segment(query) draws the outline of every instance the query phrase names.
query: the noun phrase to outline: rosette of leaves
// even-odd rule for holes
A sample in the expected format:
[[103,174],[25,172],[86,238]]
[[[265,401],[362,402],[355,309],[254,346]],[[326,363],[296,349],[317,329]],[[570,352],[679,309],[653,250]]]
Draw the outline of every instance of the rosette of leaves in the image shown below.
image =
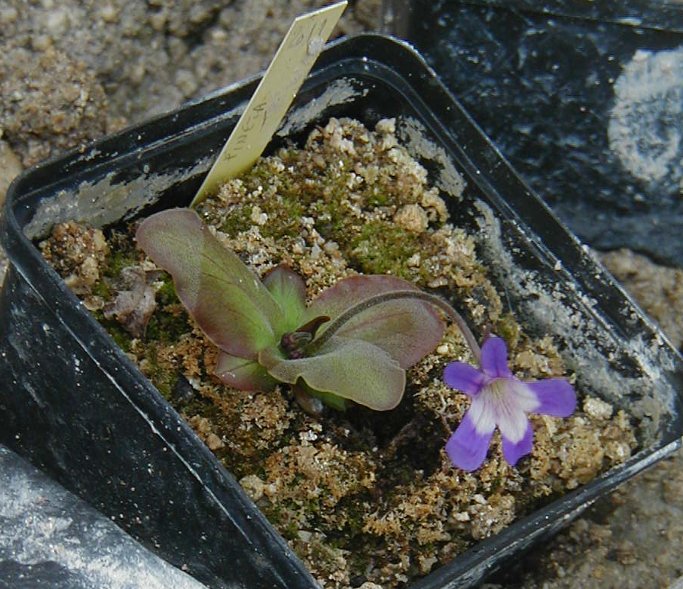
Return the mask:
[[197,324],[220,350],[215,372],[223,382],[238,389],[270,391],[279,383],[288,383],[317,397],[330,406],[342,409],[349,400],[378,411],[392,409],[401,401],[406,383],[406,369],[431,352],[442,338],[444,325],[431,303],[409,297],[412,292],[424,294],[411,283],[391,276],[361,275],[342,279],[307,304],[305,285],[301,277],[286,266],[278,266],[261,279],[241,261],[239,257],[221,243],[192,209],[170,209],[149,217],[140,224],[136,236],[138,244],[157,265],[169,272],[173,279],[177,295]]

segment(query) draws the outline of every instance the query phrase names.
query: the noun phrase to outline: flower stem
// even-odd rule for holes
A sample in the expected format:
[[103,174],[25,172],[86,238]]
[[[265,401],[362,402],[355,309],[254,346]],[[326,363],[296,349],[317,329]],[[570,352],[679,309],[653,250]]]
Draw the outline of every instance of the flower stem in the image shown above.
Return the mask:
[[328,341],[350,320],[357,315],[374,306],[395,300],[406,299],[420,300],[429,303],[443,311],[446,315],[460,330],[476,361],[480,362],[481,350],[476,339],[463,317],[448,303],[439,297],[419,290],[395,290],[370,297],[354,305],[330,322],[324,332],[308,346],[318,349]]

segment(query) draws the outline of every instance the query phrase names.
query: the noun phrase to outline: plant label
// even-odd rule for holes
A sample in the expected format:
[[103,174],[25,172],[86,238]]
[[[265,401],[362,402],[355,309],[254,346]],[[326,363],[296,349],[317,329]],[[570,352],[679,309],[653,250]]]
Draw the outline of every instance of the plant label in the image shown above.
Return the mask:
[[197,205],[223,182],[249,169],[262,153],[281,121],[347,5],[346,0],[331,5],[297,17],[292,24],[250,101],[193,200],[191,206]]

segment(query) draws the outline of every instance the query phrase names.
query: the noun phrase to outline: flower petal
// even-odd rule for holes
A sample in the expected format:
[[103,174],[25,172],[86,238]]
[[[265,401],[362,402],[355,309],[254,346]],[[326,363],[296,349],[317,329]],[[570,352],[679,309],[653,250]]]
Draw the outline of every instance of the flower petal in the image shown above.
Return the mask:
[[510,402],[514,404],[525,413],[536,413],[541,403],[536,393],[526,383],[519,380],[515,377],[505,379],[501,379],[498,383],[505,383],[506,395],[510,396]]
[[473,471],[479,468],[485,460],[493,432],[493,427],[490,431],[479,433],[471,416],[471,411],[468,411],[459,426],[450,437],[446,445],[445,449],[452,463],[457,467],[469,472]]
[[558,417],[567,417],[573,413],[576,407],[577,401],[576,394],[572,386],[566,379],[560,378],[553,378],[532,382],[528,382],[524,384],[535,393],[540,404],[533,412]]
[[[493,419],[500,430],[502,435],[513,443],[518,443],[524,436],[529,423],[526,412],[530,407],[534,407],[538,404],[533,394],[519,381],[511,377],[510,379],[497,379],[487,386],[473,402],[473,408],[478,401],[487,407],[481,412],[486,415],[493,414]],[[518,394],[520,390],[526,393],[526,396]]]
[[444,381],[451,387],[471,396],[478,394],[484,383],[485,377],[483,373],[469,364],[461,362],[450,362],[444,370]]
[[479,434],[485,434],[494,430],[497,424],[497,415],[496,398],[490,394],[486,386],[480,394],[474,397],[468,414]]
[[481,359],[480,363],[484,373],[491,378],[505,378],[513,376],[507,365],[508,358],[506,342],[501,338],[496,336],[492,336],[484,341],[481,351]]
[[515,466],[519,459],[527,454],[531,453],[533,445],[533,430],[531,424],[527,422],[527,428],[522,438],[517,443],[511,442],[504,434],[502,437],[502,443],[503,455],[505,459],[511,466]]

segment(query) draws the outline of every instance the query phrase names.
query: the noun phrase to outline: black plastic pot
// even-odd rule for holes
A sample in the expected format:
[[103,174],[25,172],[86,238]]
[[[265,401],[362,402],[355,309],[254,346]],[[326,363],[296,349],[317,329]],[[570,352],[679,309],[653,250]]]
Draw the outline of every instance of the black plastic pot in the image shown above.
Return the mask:
[[626,247],[639,251],[666,263],[683,267],[683,200],[681,196],[683,166],[683,4],[656,0],[409,0],[385,1],[389,31],[414,43],[450,89],[519,172],[579,237],[599,249]]
[[[33,243],[56,222],[74,218],[104,225],[167,206],[188,203],[256,84],[253,80],[97,143],[91,148],[39,166],[15,181],[8,195],[1,235],[11,263],[0,299],[0,418],[3,424],[0,440],[54,476],[164,558],[213,587],[312,589],[314,580],[218,461],[122,352],[46,263]],[[642,449],[628,462],[514,524],[412,586],[421,589],[471,586],[508,559],[568,522],[595,499],[681,445],[683,361],[659,333],[511,169],[419,57],[408,46],[384,37],[369,34],[338,42],[326,49],[304,86],[273,145],[285,135],[295,140],[331,116],[352,116],[371,126],[381,118],[394,117],[405,145],[422,160],[444,195],[456,190],[460,172],[468,184],[462,198],[448,200],[454,221],[477,230],[481,258],[487,260],[511,305],[530,332],[557,334],[582,389],[627,409],[639,419]]]

